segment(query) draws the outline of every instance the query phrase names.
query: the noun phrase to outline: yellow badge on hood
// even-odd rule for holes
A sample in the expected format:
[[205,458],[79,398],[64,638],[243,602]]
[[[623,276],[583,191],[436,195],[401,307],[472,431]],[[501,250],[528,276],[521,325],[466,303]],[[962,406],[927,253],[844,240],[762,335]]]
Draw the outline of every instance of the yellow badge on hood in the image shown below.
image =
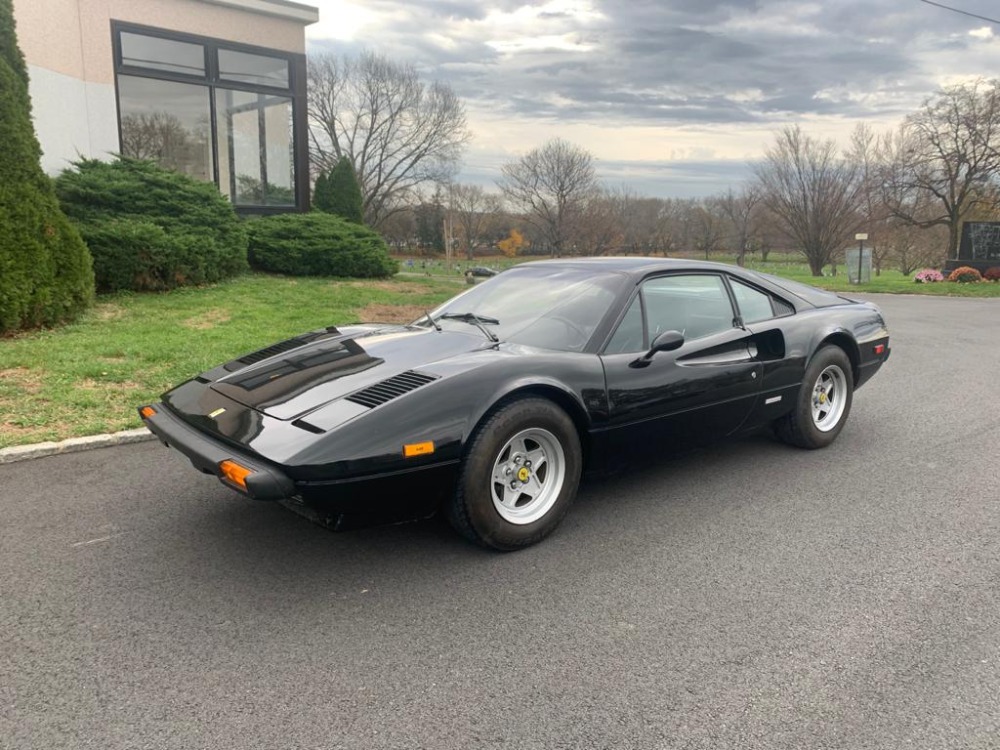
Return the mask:
[[223,407],[210,412],[207,416],[210,418],[216,418],[222,414],[227,410]]

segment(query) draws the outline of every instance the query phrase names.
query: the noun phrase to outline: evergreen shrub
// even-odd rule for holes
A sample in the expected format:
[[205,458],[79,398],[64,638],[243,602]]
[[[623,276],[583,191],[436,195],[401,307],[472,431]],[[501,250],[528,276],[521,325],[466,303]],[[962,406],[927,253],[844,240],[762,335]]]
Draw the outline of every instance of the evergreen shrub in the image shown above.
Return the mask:
[[296,276],[329,276],[375,278],[390,276],[398,271],[398,263],[390,257],[384,240],[373,230],[333,215],[320,212],[284,214],[254,219],[248,222],[249,238],[249,259],[252,267],[259,270]]
[[79,234],[60,210],[50,181],[40,166],[41,149],[34,133],[24,60],[17,46],[11,0],[0,0],[0,184],[0,333],[70,321],[92,303],[94,281],[90,255]]
[[356,224],[364,224],[363,199],[359,183],[352,162],[346,157],[341,157],[333,169],[317,178],[314,190],[314,209],[336,215]]
[[180,286],[215,282],[247,271],[247,239],[245,227],[216,186],[158,166],[154,163],[123,157],[111,162],[86,159],[79,161],[56,180],[57,193],[65,211],[77,225],[93,252],[98,290],[104,292],[121,290],[152,291],[168,290]]

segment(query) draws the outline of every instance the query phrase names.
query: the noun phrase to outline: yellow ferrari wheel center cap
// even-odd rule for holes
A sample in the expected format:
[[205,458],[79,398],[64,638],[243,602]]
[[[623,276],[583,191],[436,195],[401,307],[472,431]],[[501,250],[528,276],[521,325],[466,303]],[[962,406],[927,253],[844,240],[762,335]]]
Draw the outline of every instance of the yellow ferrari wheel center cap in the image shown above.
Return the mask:
[[827,397],[825,393],[821,393],[820,392],[818,401],[822,404],[826,403],[827,399]]
[[527,482],[530,476],[530,470],[526,467],[521,467],[517,474],[518,479],[522,482]]

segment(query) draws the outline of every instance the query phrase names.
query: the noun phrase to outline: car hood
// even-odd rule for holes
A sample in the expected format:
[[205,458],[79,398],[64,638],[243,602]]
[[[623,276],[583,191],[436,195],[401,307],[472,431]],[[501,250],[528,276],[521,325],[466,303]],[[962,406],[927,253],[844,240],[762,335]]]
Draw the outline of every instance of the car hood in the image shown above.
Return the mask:
[[[319,340],[289,348],[288,341],[261,351],[286,349],[280,353],[212,380],[211,388],[237,402],[275,418],[285,420],[297,419],[336,400],[347,397],[356,398],[363,404],[365,399],[393,397],[436,378],[433,364],[461,354],[489,348],[493,345],[477,332],[473,334],[398,326],[356,326],[335,331]],[[239,362],[255,358],[249,355]]]

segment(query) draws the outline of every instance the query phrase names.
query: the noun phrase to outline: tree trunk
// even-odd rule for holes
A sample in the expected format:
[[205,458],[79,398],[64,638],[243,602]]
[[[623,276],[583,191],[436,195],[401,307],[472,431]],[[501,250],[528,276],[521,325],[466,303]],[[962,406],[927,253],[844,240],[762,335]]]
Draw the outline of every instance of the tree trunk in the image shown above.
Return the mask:
[[959,255],[960,239],[960,221],[954,217],[949,225],[949,240],[948,259],[958,259]]
[[812,276],[817,277],[823,277],[823,267],[824,263],[822,258],[808,257],[807,258]]

